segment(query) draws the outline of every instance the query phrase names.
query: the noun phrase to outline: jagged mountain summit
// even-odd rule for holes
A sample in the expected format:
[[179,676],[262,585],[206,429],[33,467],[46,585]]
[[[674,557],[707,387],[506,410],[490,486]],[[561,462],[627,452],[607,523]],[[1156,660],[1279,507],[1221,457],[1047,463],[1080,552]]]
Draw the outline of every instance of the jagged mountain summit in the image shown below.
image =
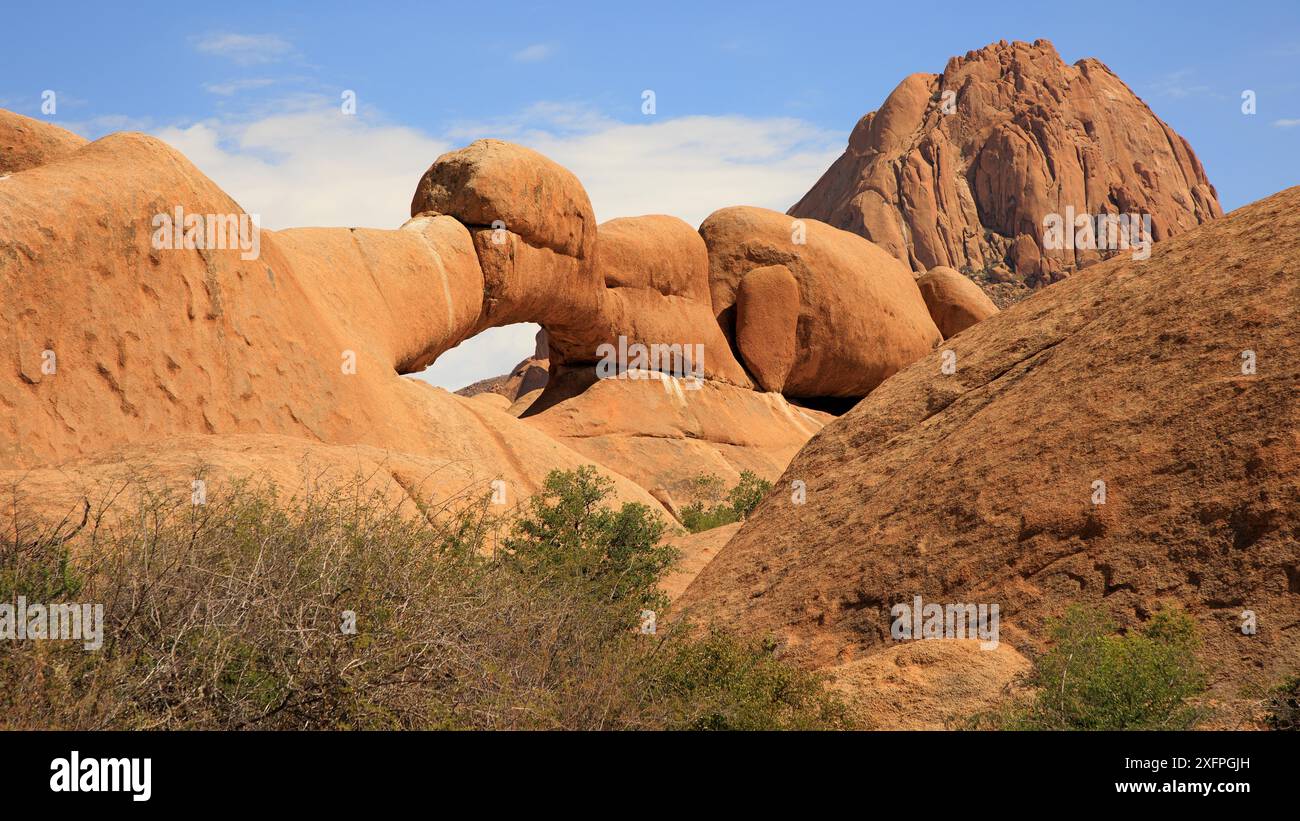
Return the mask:
[[981,279],[1047,284],[1114,254],[1104,243],[1044,243],[1044,220],[1054,214],[1070,223],[1074,218],[1133,215],[1155,243],[1223,215],[1216,192],[1190,145],[1164,122],[1109,68],[1092,57],[1067,65],[1049,41],[1001,42],[950,59],[942,74],[913,73],[901,82],[878,110],[863,116],[851,133],[846,151],[788,213],[817,219],[868,238],[918,272],[945,265]]

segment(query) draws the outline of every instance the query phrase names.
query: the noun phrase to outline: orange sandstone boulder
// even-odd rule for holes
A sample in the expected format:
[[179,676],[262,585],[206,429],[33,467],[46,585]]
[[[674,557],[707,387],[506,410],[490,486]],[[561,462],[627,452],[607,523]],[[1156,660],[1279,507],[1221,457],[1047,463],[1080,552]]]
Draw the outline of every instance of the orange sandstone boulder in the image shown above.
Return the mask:
[[598,264],[606,288],[636,288],[654,291],[664,296],[678,296],[690,299],[708,306],[710,297],[707,248],[696,230],[679,218],[665,215],[647,215],[612,219],[598,226]]
[[[597,266],[605,284],[597,313],[590,317],[586,331],[563,359],[566,364],[596,361],[620,344],[658,346],[669,352],[668,362],[659,362],[657,368],[679,375],[696,375],[749,389],[752,385],[713,316],[710,299],[707,249],[699,233],[679,218],[658,215],[614,219],[598,226]],[[679,362],[676,352],[680,347],[683,359]]]
[[797,356],[797,327],[799,315],[799,284],[784,264],[753,269],[742,278],[736,296],[736,345],[745,364],[763,390],[782,393]]
[[295,272],[309,289],[310,297],[353,337],[384,346],[392,367],[399,373],[419,372],[443,353],[471,334],[482,310],[483,278],[470,234],[463,225],[451,217],[430,215],[410,219],[400,230],[318,228],[298,228],[274,232],[273,245],[292,257]]
[[944,266],[936,266],[917,278],[917,283],[931,316],[945,339],[998,312],[998,308],[975,282],[951,268]]
[[591,203],[581,183],[571,172],[539,153],[519,145],[492,139],[481,139],[464,148],[440,156],[419,181],[411,206],[412,217],[425,212],[451,215],[472,228],[495,228],[497,221],[504,223],[501,227],[524,238],[531,245],[586,260],[594,248],[596,225]]
[[0,109],[0,176],[27,170],[68,156],[86,144],[86,139],[52,124]]
[[897,371],[929,353],[942,340],[908,268],[868,240],[814,220],[800,220],[766,209],[742,206],[722,209],[709,216],[699,228],[709,252],[712,307],[724,332],[735,340],[737,318],[736,301],[743,279],[755,268],[784,265],[798,283],[799,295],[796,354],[783,385],[785,395],[795,397],[862,397]]
[[537,322],[547,330],[556,362],[593,361],[594,350],[588,351],[592,317],[599,312],[602,296],[601,277],[595,266],[596,221],[585,189],[570,171],[529,148],[498,140],[477,140],[468,147],[439,156],[419,182],[411,204],[411,215],[444,214],[455,218],[470,229],[483,276],[482,312],[473,331],[521,322]]

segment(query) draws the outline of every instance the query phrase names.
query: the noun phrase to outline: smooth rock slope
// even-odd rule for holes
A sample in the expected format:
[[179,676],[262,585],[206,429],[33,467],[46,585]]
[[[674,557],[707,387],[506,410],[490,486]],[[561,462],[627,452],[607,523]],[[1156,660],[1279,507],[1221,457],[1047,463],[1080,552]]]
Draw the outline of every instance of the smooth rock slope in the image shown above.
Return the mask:
[[[779,637],[792,657],[817,667],[849,662],[890,648],[890,606],[921,596],[931,602],[1000,604],[1002,640],[1022,649],[1043,647],[1046,620],[1078,600],[1105,606],[1124,627],[1137,625],[1163,604],[1182,606],[1197,619],[1216,682],[1276,681],[1300,659],[1300,262],[1300,188],[1292,188],[1156,246],[1151,259],[1113,258],[961,332],[939,350],[889,379],[845,415],[827,426],[799,452],[770,495],[685,592],[680,602],[693,616]],[[790,484],[806,482],[806,503],[793,504]],[[1256,635],[1241,631],[1246,610],[1259,620]],[[944,350],[955,354],[955,372],[943,373]]]

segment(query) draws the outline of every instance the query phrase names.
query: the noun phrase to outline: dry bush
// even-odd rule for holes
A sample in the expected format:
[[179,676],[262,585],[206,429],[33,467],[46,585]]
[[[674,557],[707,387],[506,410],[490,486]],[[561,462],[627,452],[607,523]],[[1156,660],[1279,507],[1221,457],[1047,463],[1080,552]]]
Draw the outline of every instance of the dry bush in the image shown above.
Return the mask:
[[[79,641],[0,641],[0,726],[11,728],[117,729],[272,729],[844,727],[844,711],[811,675],[789,668],[764,647],[716,632],[700,635],[684,624],[644,636],[632,629],[666,561],[657,539],[663,527],[638,505],[604,513],[598,504],[608,490],[588,471],[548,477],[547,492],[512,525],[493,517],[485,499],[463,498],[414,518],[353,487],[283,498],[273,489],[238,483],[200,506],[144,490],[115,527],[100,515],[70,543],[58,528],[22,528],[0,551],[0,601],[93,602],[105,605],[104,645],[87,652]],[[557,535],[548,515],[573,509],[576,497],[583,512],[571,533]],[[585,559],[574,561],[556,549],[567,545]],[[345,630],[346,610],[355,614],[355,633]],[[492,544],[507,544],[510,551],[489,555]]]

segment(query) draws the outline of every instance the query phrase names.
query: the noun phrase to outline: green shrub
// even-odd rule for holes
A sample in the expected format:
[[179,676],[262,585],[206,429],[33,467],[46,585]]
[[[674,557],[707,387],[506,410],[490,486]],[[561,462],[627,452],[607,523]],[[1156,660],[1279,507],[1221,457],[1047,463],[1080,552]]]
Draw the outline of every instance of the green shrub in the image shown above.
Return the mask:
[[972,726],[1017,729],[1121,730],[1126,729],[1192,729],[1199,717],[1199,712],[1188,701],[1205,690],[1205,677],[1195,655],[1198,647],[1194,621],[1182,611],[1160,610],[1139,631],[1118,635],[1109,616],[1100,609],[1075,604],[1052,627],[1052,649],[1038,658],[1025,683],[1035,690],[1031,700],[1013,703],[1000,712],[975,717]]
[[681,524],[690,532],[695,533],[743,520],[748,516],[771,489],[772,484],[750,471],[742,471],[737,485],[726,493],[726,502],[709,504],[721,498],[721,479],[712,475],[706,475],[695,478],[693,486],[693,501],[681,510]]
[[[62,729],[353,729],[432,728],[607,729],[843,727],[842,710],[815,677],[785,665],[766,647],[660,618],[654,635],[633,630],[642,609],[663,609],[656,582],[674,554],[658,543],[664,524],[643,505],[606,506],[609,486],[593,469],[553,473],[513,523],[492,516],[486,498],[465,498],[418,516],[399,514],[383,499],[349,487],[284,499],[275,489],[236,484],[195,507],[185,487],[181,500],[143,491],[137,506],[81,534],[73,551],[45,551],[38,578],[76,577],[79,587],[55,583],[38,589],[51,603],[79,601],[104,604],[104,647],[87,653],[78,641],[0,642],[0,727]],[[32,589],[11,558],[0,576],[0,602]]]
[[[505,561],[524,575],[549,579],[557,588],[576,584],[586,599],[619,608],[630,621],[643,609],[662,609],[668,602],[656,586],[661,575],[678,558],[676,549],[658,544],[666,526],[661,518],[642,503],[626,503],[617,512],[601,505],[612,489],[612,481],[601,476],[589,465],[572,472],[553,472],[546,478],[542,492],[529,500],[510,537],[505,540]],[[613,619],[614,626],[625,626],[619,619]]]
[[772,483],[759,477],[751,471],[742,471],[738,484],[728,493],[728,501],[731,508],[737,515],[742,520],[747,518],[772,488]]
[[1264,721],[1266,727],[1273,730],[1292,731],[1300,730],[1300,674],[1288,679],[1271,692],[1265,703],[1266,713]]
[[848,728],[851,724],[846,706],[826,691],[820,676],[790,667],[774,657],[772,644],[740,639],[717,629],[694,641],[675,643],[662,662],[647,678],[649,691],[675,707],[666,724],[673,728],[703,730],[811,729]]

